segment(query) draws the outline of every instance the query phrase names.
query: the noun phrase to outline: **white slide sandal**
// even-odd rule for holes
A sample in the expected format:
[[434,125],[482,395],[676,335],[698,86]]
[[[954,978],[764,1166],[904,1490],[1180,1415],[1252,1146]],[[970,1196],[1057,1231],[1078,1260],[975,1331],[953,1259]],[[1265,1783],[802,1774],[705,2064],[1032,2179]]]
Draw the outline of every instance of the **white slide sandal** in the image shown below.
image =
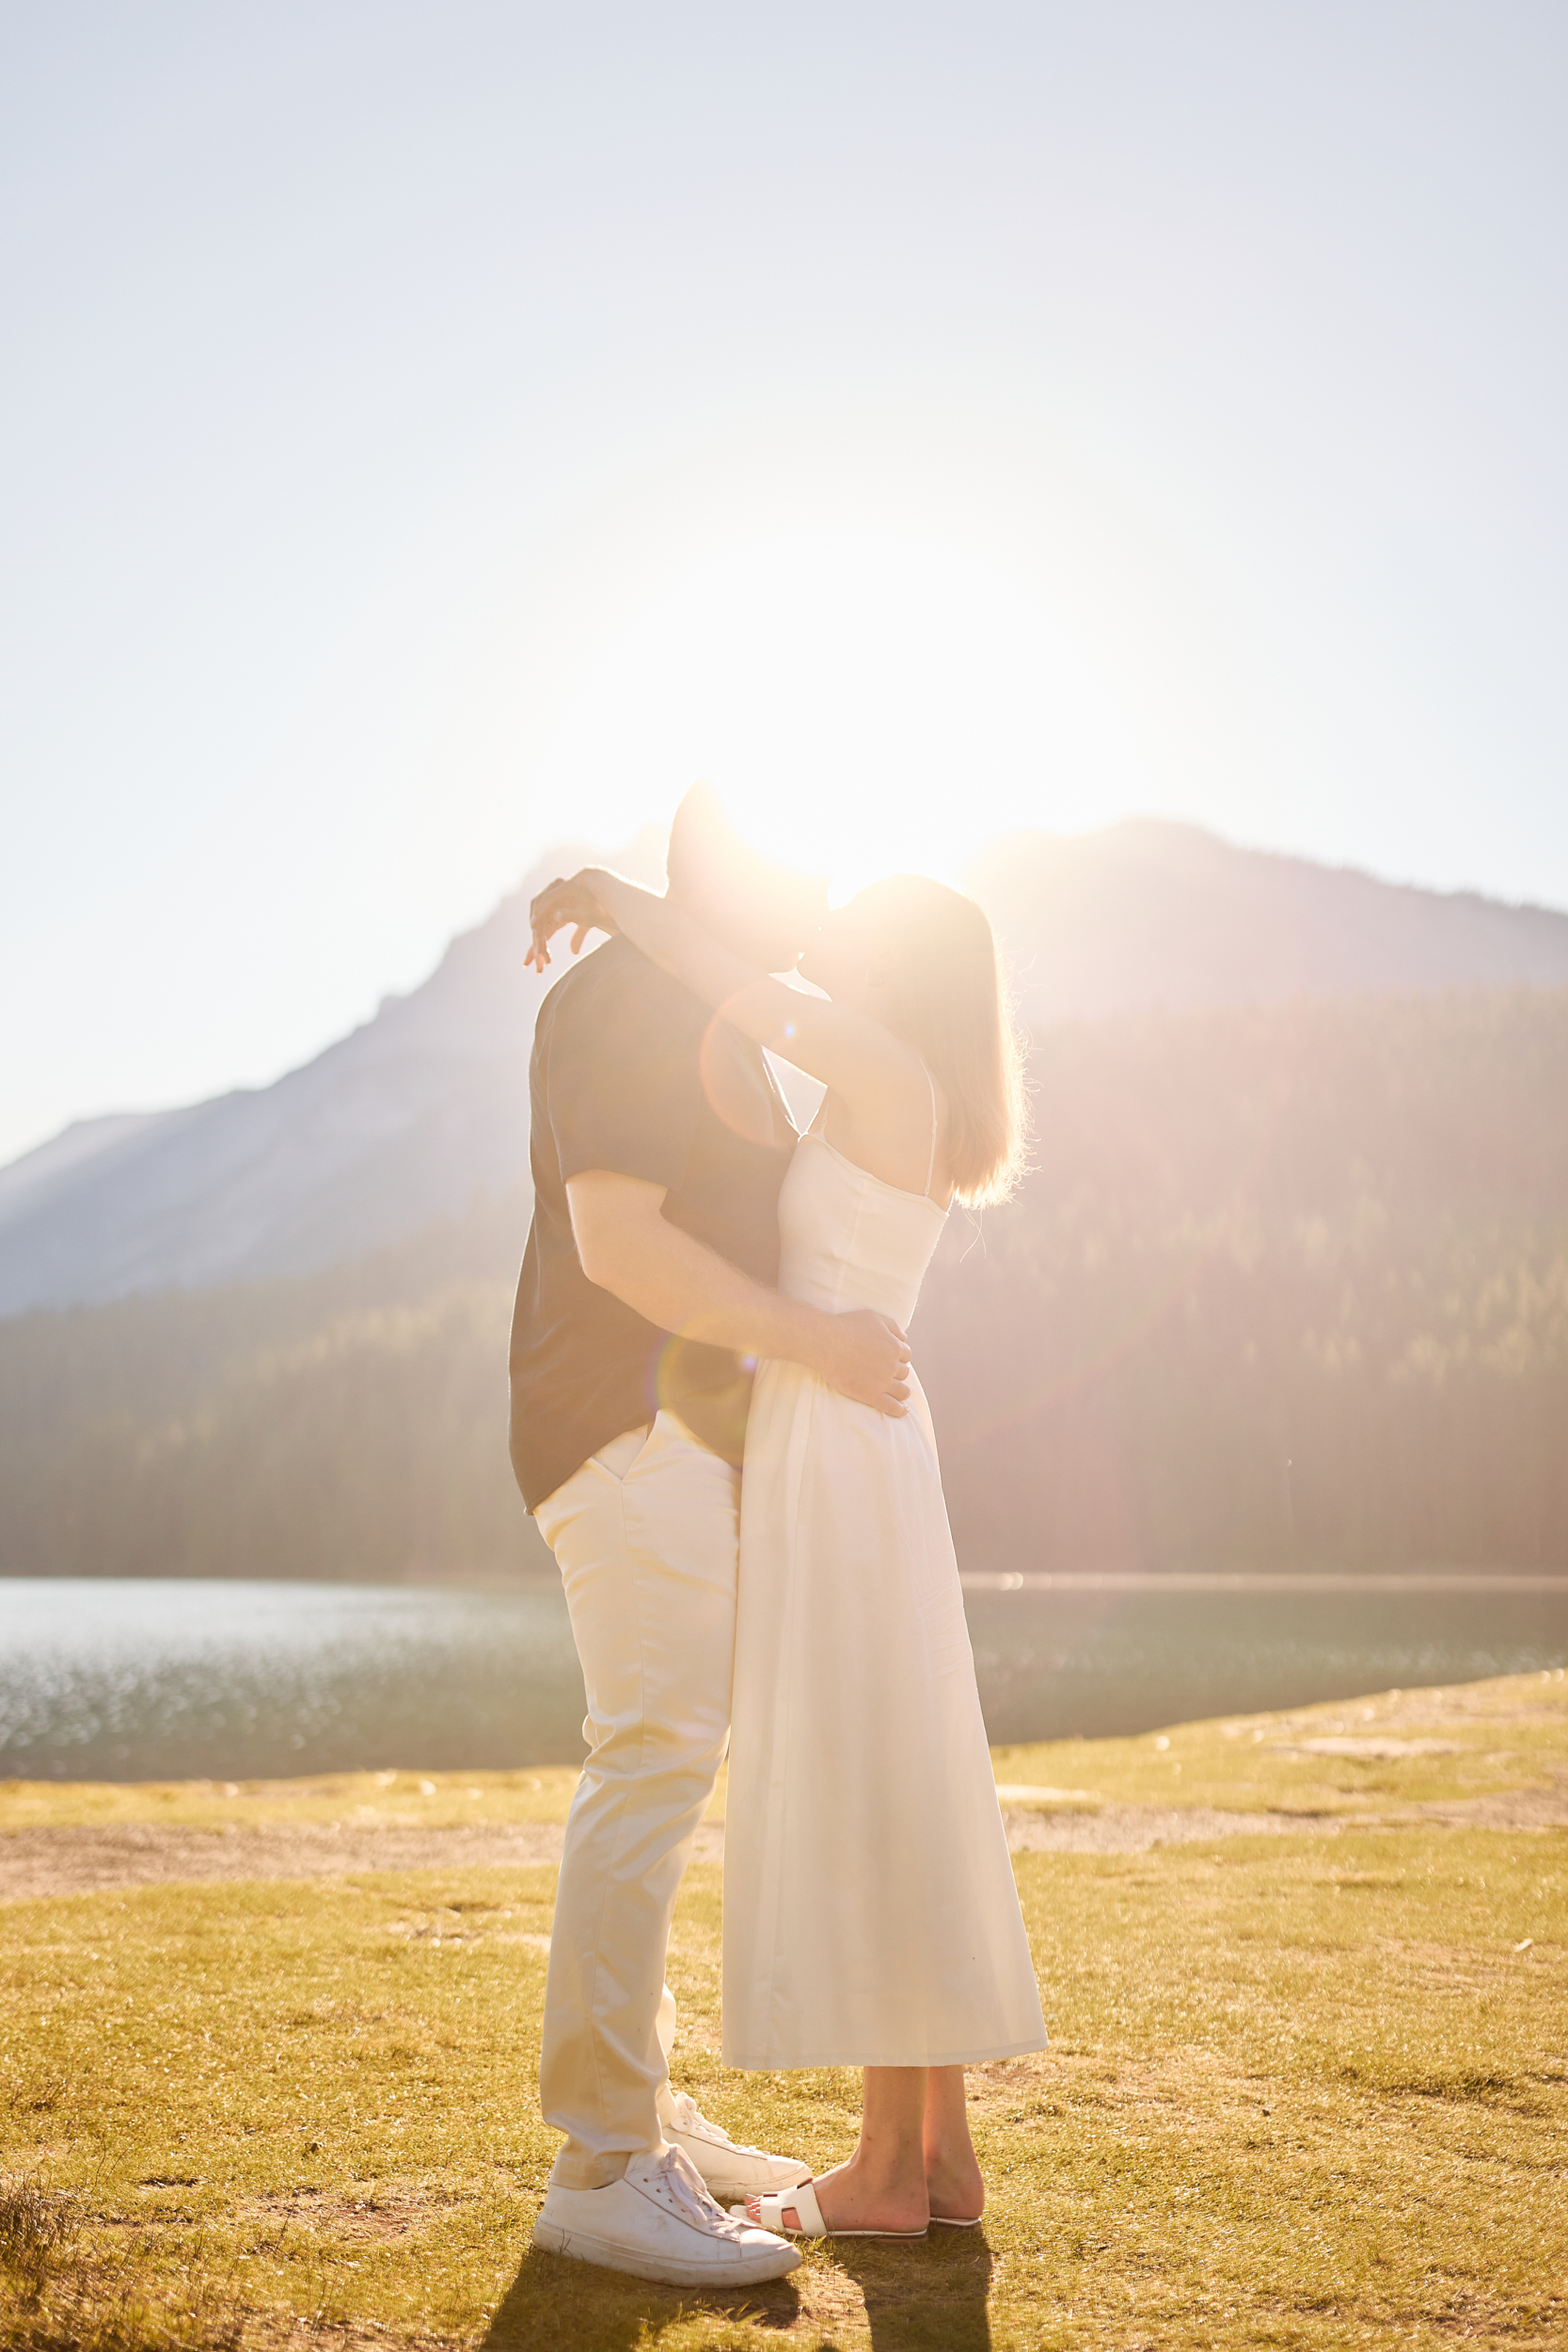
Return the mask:
[[[830,2229],[824,2220],[811,2181],[762,2196],[759,2201],[760,2227],[779,2235],[797,2234],[814,2238],[826,2236],[879,2239],[910,2242],[925,2240],[927,2230],[901,2231],[864,2229]],[[732,2218],[749,2219],[744,2203],[731,2208]],[[796,2212],[798,2224],[789,2224],[783,2217],[787,2211]]]
[[930,2217],[932,2225],[969,2230],[978,2229],[982,2224],[983,2216],[969,2217],[954,2217],[933,2213]]

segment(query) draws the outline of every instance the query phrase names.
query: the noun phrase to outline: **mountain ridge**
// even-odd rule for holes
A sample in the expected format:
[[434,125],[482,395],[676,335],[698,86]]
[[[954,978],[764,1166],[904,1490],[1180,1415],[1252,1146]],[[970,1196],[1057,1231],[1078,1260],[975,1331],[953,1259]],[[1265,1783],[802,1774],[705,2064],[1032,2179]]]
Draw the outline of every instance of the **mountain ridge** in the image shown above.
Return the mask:
[[[528,1158],[527,1064],[534,1015],[549,982],[523,967],[529,897],[549,876],[599,854],[571,843],[550,852],[481,925],[455,937],[428,978],[278,1081],[164,1112],[114,1114],[75,1123],[0,1170],[0,1314],[310,1273],[400,1242],[484,1197],[516,1196],[525,1214]],[[1020,1018],[1033,1030],[1163,1006],[1176,1012],[1234,1003],[1470,988],[1568,986],[1568,914],[1402,885],[1274,852],[1236,848],[1197,828],[1141,818],[1074,838],[1024,832],[988,846],[964,878],[995,921],[1012,972]],[[662,871],[662,834],[649,828],[611,861],[642,880]]]
[[1436,988],[1568,984],[1568,912],[1385,881],[1350,866],[1329,866],[1286,853],[1232,845],[1198,827],[1153,819],[1132,819],[1082,837],[1023,833],[1004,836],[974,859],[964,877],[1011,951],[1022,1012],[1030,1025],[1165,1005],[1195,1009],[1232,1002],[1271,1003],[1304,996],[1426,993]]

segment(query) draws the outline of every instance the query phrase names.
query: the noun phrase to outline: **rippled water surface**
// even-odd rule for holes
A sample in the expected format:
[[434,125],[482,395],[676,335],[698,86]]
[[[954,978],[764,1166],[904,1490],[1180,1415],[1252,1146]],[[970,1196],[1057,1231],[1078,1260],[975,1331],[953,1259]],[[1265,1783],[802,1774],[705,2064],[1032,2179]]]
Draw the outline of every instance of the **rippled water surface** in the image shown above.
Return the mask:
[[[553,1585],[498,1592],[243,1581],[0,1580],[0,1778],[248,1777],[389,1766],[452,1770],[579,1759],[583,1694],[562,1599]],[[970,1591],[966,1597],[981,1693],[993,1740],[1140,1730],[1196,1717],[1568,1664],[1568,1580],[1551,1592],[1176,1591]]]
[[506,1593],[238,1581],[0,1581],[0,1775],[37,1778],[251,1777],[419,1762],[434,1769],[576,1759],[581,1753],[582,1688],[563,1604],[555,1587]]

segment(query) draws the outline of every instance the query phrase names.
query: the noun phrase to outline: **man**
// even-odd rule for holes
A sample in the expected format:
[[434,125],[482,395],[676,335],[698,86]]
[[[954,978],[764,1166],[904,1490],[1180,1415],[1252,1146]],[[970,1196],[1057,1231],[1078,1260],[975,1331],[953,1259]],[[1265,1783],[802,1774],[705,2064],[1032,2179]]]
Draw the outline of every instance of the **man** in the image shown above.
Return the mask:
[[[837,1390],[892,1413],[901,1409],[909,1348],[895,1325],[868,1311],[828,1315],[778,1292],[777,1198],[796,1136],[763,1053],[618,938],[566,973],[540,1009],[531,1072],[535,1211],[520,1279],[512,1341],[512,1457],[523,1493],[559,1563],[588,1696],[589,1756],[569,1815],[552,1935],[540,2072],[545,2117],[566,2134],[533,2234],[545,2248],[672,2283],[726,2287],[786,2274],[800,2259],[784,2239],[727,2218],[725,2205],[809,2178],[807,2166],[735,2143],[668,2082],[675,2007],[662,1978],[675,1893],[728,1743],[742,1453],[751,1366],[758,1355],[802,1361]],[[826,907],[821,885],[769,866],[737,841],[706,793],[683,801],[670,837],[669,893],[720,938],[771,970],[791,970]]]

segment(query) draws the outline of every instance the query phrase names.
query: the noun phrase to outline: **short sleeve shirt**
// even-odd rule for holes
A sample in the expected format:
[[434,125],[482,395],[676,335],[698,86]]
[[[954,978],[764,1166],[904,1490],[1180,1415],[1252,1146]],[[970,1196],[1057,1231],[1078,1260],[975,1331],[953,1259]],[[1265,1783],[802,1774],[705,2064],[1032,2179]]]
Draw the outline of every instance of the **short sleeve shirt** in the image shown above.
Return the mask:
[[664,1186],[663,1216],[760,1282],[775,1283],[779,1260],[777,1198],[796,1137],[781,1092],[762,1052],[619,937],[576,964],[550,992],[539,1012],[531,1068],[533,1217],[519,1279],[511,1342],[512,1457],[531,1512],[612,1438],[650,1421],[661,1406],[677,1413],[699,1440],[736,1463],[740,1461],[751,1375],[730,1351],[683,1340],[658,1328],[583,1274],[571,1230],[566,1182],[594,1168]]

